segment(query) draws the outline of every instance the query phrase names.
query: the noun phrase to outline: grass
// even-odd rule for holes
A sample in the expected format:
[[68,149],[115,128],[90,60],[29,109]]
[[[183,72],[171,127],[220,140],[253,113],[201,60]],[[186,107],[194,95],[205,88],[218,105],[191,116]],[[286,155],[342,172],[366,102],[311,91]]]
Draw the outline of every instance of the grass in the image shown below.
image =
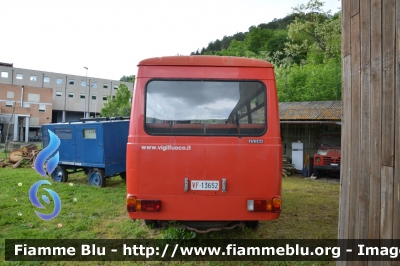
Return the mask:
[[[35,213],[36,208],[31,204],[28,195],[29,188],[36,182],[45,179],[30,168],[0,168],[0,186],[2,190],[0,194],[0,264],[13,265],[80,265],[76,262],[26,263],[22,262],[16,263],[4,262],[4,252],[5,238],[10,239],[164,239],[175,232],[170,229],[156,229],[145,226],[143,221],[139,220],[132,222],[128,217],[125,204],[126,191],[124,182],[118,176],[108,179],[105,189],[88,186],[86,177],[81,173],[70,175],[67,183],[57,183],[47,178],[52,184],[45,187],[56,191],[61,199],[62,207],[60,214],[50,221],[42,221]],[[255,230],[237,228],[233,230],[214,232],[207,234],[196,234],[194,238],[201,239],[337,239],[337,233],[339,196],[339,183],[331,180],[320,180],[314,181],[296,176],[283,178],[283,210],[279,220],[260,222],[259,227]],[[275,265],[294,265],[293,262],[269,262],[260,264]],[[227,265],[223,262],[201,262],[202,265]],[[86,262],[91,265],[108,264],[99,262]],[[254,262],[243,262],[239,265],[254,265]],[[295,265],[311,265],[307,262],[299,262]],[[170,265],[182,265],[182,262],[171,262]],[[199,265],[194,262],[187,262],[183,265]],[[149,262],[153,265],[164,264],[161,262]],[[49,210],[53,210],[53,206],[44,204]],[[194,236],[186,232],[178,232],[183,235]],[[229,264],[237,266],[238,262],[229,262]],[[0,158],[4,156],[0,151]],[[44,194],[39,192],[39,197]],[[45,209],[40,211],[46,213]]]

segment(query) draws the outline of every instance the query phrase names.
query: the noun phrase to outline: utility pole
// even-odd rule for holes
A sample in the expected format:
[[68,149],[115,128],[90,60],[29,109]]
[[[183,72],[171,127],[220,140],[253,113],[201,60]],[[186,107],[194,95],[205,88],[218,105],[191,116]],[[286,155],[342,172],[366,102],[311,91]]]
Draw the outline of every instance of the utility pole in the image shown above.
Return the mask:
[[84,118],[87,118],[86,113],[86,106],[87,90],[87,85],[88,87],[87,80],[87,75],[88,67],[84,67],[86,70],[86,76],[85,91],[85,97],[84,112]]

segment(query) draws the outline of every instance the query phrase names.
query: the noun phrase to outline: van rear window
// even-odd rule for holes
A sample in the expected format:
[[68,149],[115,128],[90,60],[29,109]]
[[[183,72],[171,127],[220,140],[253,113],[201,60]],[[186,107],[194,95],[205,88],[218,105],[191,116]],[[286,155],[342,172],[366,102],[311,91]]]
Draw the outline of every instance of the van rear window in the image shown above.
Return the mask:
[[242,135],[261,135],[265,133],[266,129],[266,89],[264,84],[258,81],[222,81],[186,80],[151,80],[146,87],[146,98],[145,129],[148,134],[173,135],[214,135],[235,136]]

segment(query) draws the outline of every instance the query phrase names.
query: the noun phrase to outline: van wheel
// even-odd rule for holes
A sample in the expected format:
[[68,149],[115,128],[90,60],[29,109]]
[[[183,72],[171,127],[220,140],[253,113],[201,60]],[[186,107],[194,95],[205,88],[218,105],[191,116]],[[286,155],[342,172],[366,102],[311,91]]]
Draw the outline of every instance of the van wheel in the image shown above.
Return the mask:
[[148,226],[154,228],[160,227],[160,224],[155,220],[144,220],[146,226]]
[[245,226],[251,229],[256,229],[259,223],[259,221],[246,221],[245,224]]
[[122,180],[126,183],[126,172],[122,172],[124,173],[120,173],[120,176]]
[[88,179],[89,185],[93,186],[104,187],[106,182],[105,174],[103,169],[95,168],[94,168],[90,170],[88,174]]
[[61,165],[57,165],[53,172],[51,174],[52,179],[57,182],[67,182],[68,178],[68,173],[65,167]]

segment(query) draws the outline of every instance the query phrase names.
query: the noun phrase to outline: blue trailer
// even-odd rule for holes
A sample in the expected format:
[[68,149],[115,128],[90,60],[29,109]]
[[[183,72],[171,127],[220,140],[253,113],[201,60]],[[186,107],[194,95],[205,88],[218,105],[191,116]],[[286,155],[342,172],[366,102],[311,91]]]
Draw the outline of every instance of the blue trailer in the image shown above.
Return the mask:
[[60,145],[58,149],[59,155],[59,162],[55,169],[51,174],[53,180],[59,182],[67,182],[69,174],[76,172],[83,171],[87,174],[89,184],[95,186],[104,187],[106,182],[106,178],[118,175],[125,181],[126,177],[126,149],[128,137],[129,120],[112,120],[106,119],[100,120],[93,120],[87,119],[80,122],[76,122],[49,124],[42,125],[42,138],[43,148],[47,147],[49,143],[49,135],[48,130],[52,131],[60,140]]

